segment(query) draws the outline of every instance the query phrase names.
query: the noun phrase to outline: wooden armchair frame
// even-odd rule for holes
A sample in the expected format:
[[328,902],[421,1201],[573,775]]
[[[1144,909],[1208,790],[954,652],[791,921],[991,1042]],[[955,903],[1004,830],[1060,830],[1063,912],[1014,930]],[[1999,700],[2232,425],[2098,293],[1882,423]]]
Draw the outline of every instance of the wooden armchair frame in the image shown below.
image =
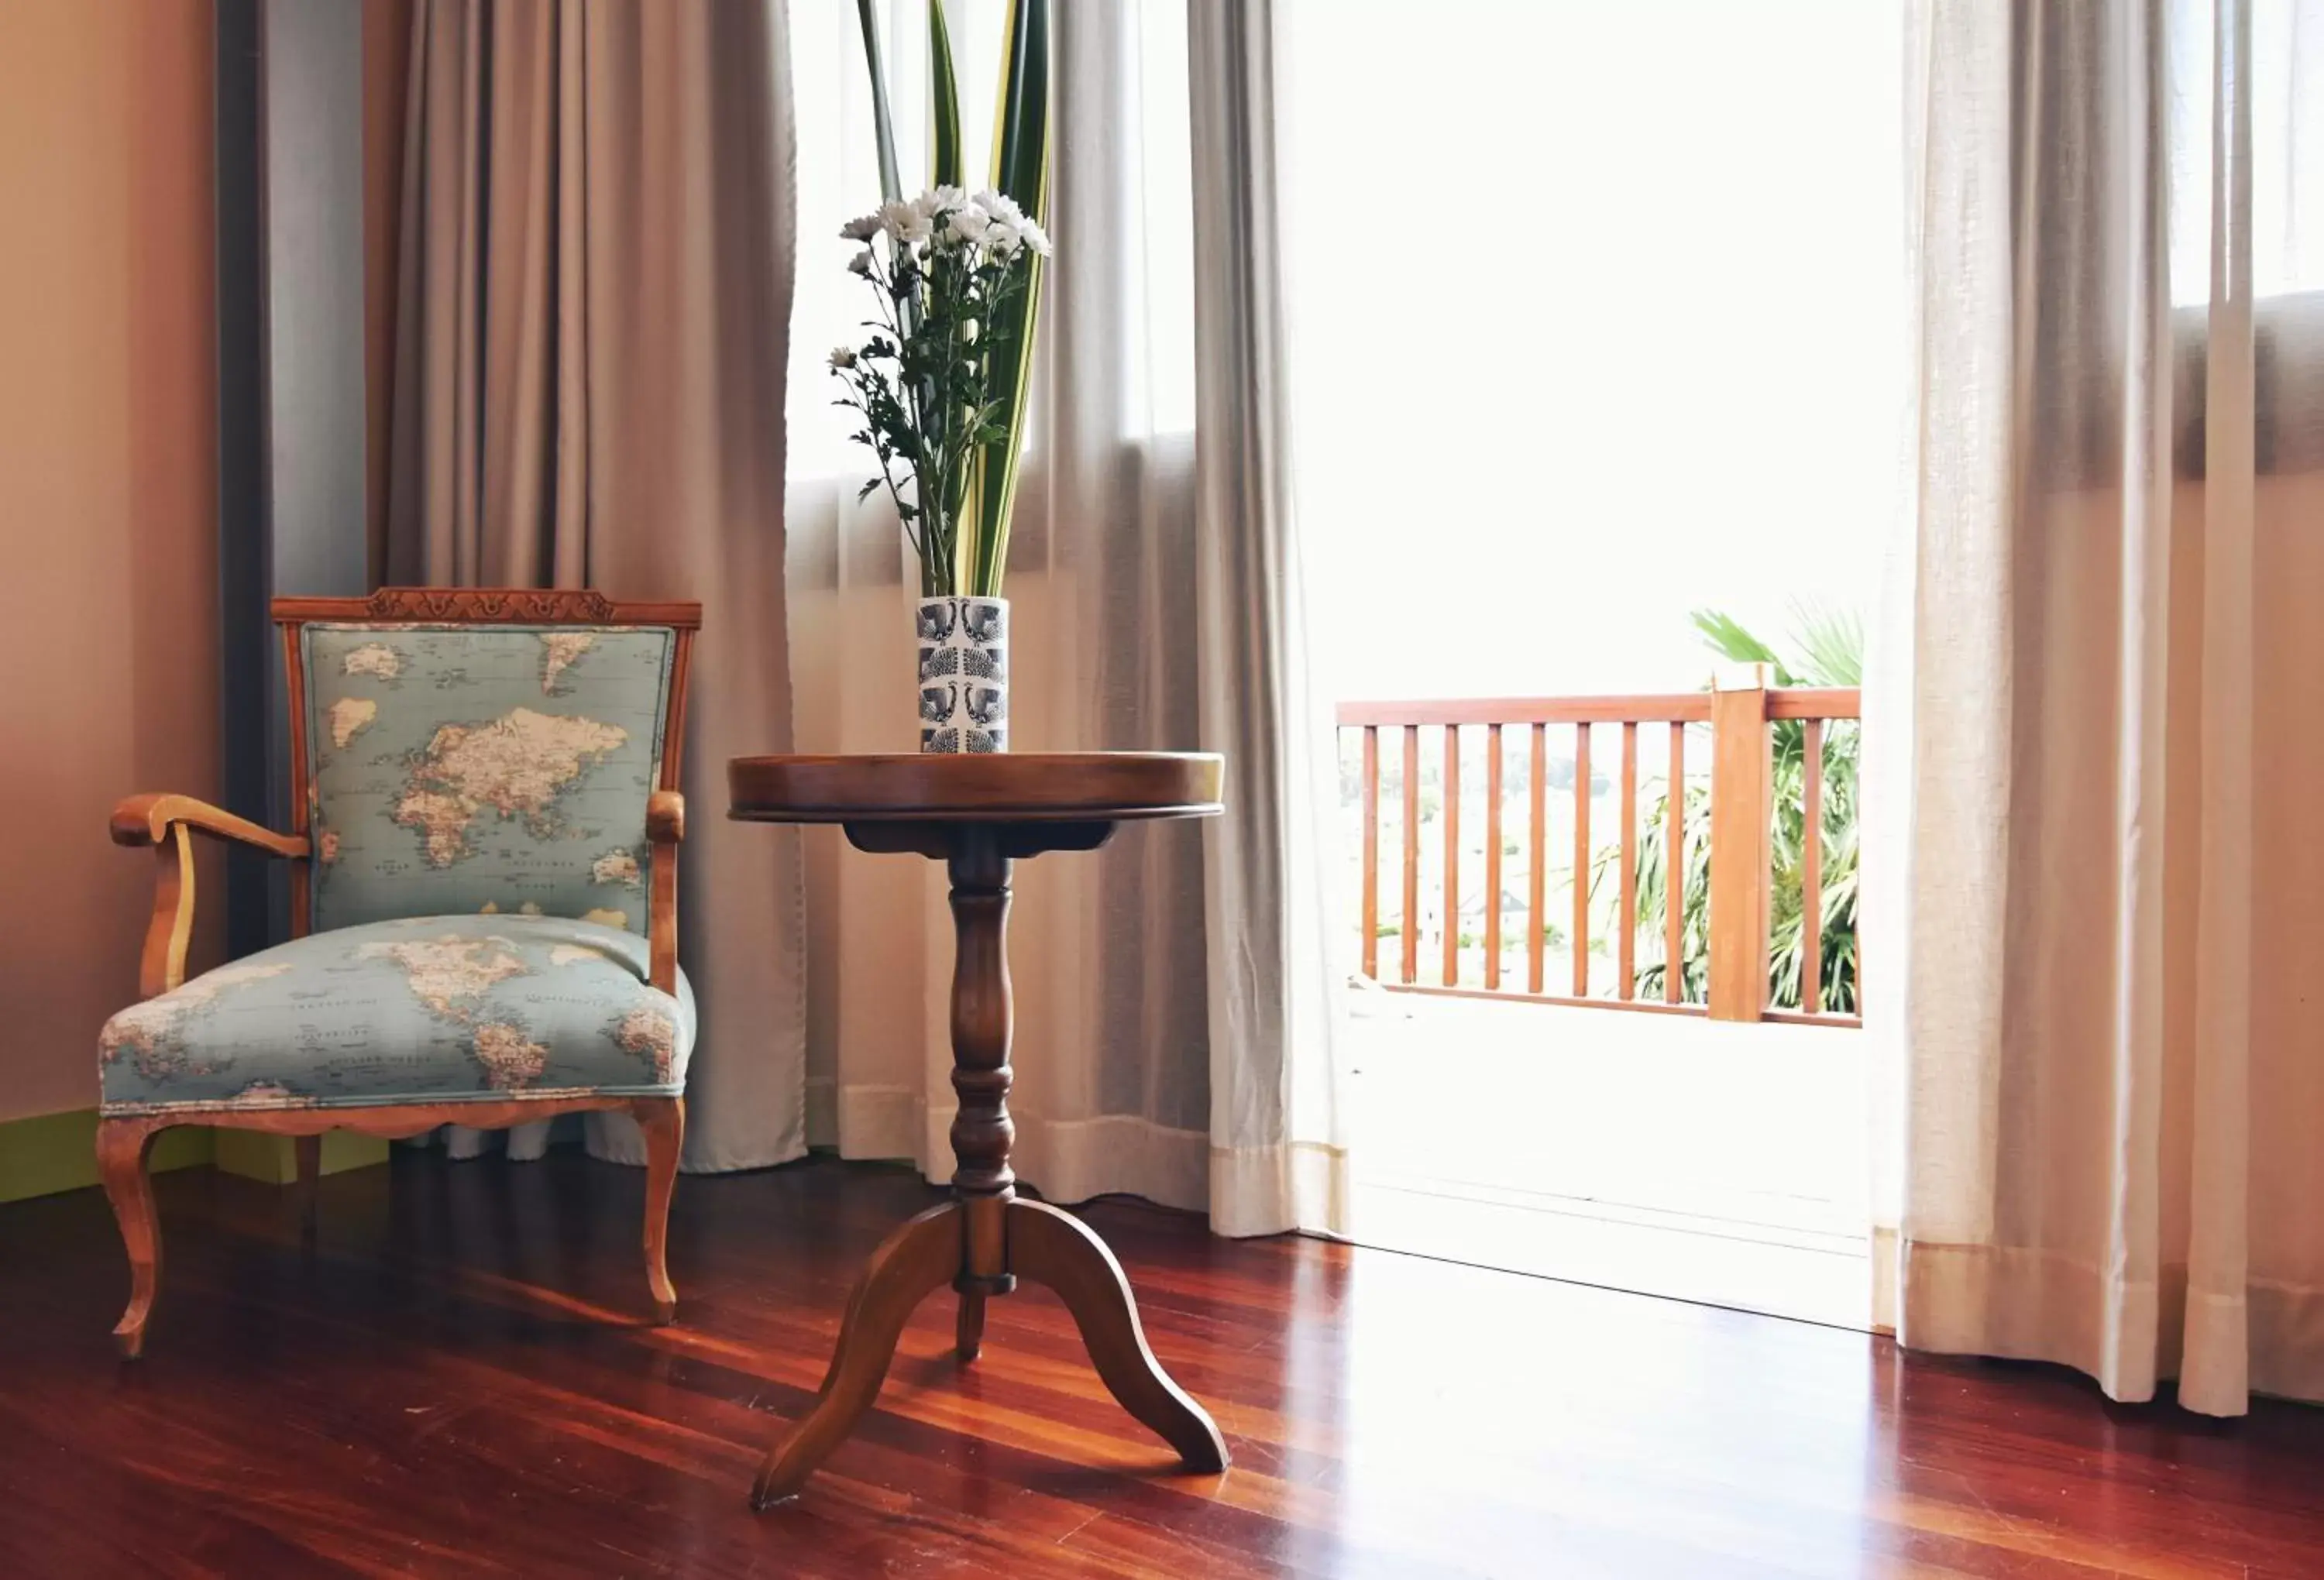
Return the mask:
[[[290,933],[296,939],[309,932],[311,897],[304,869],[312,854],[301,628],[310,622],[381,625],[547,625],[667,627],[675,637],[659,781],[647,804],[647,835],[654,852],[647,911],[650,985],[675,993],[677,982],[677,856],[686,822],[679,784],[688,667],[701,609],[694,602],[621,602],[593,591],[385,588],[365,598],[281,598],[272,601],[287,672],[292,769],[291,832],[279,834],[193,797],[168,794],[131,795],[111,815],[111,836],[117,844],[154,849],[158,859],[155,900],[141,957],[139,991],[144,999],[182,986],[197,897],[192,834],[232,841],[301,865],[291,887]],[[225,1107],[177,1108],[164,1115],[104,1117],[97,1129],[100,1173],[121,1228],[132,1269],[132,1298],[113,1332],[124,1356],[140,1355],[160,1277],[160,1237],[147,1162],[156,1134],[180,1124],[236,1128],[295,1136],[300,1188],[310,1215],[323,1132],[338,1128],[386,1138],[410,1137],[447,1123],[493,1129],[584,1111],[627,1110],[641,1125],[649,1148],[642,1249],[658,1320],[674,1319],[677,1298],[666,1268],[667,1218],[684,1135],[683,1098],[597,1095],[549,1098],[249,1111]]]

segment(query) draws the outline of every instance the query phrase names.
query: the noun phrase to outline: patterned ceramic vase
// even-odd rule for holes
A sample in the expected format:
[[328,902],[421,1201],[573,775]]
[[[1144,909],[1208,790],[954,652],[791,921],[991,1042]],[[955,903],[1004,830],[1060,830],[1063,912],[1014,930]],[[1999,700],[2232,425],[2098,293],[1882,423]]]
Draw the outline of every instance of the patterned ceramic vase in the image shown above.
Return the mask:
[[926,753],[999,752],[1008,750],[1008,601],[998,598],[949,596],[920,599],[916,607],[920,749]]

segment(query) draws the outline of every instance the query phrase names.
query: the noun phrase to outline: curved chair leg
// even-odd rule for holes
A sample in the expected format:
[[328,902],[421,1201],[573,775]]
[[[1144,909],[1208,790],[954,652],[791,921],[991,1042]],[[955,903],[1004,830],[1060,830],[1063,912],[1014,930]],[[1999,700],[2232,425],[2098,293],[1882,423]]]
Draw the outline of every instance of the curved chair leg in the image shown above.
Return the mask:
[[1019,1198],[1008,1203],[1007,1231],[1010,1272],[1052,1288],[1074,1317],[1100,1377],[1124,1409],[1176,1448],[1188,1469],[1208,1473],[1222,1471],[1230,1461],[1226,1445],[1212,1418],[1164,1372],[1145,1339],[1125,1275],[1108,1246],[1081,1221],[1048,1205]]
[[311,1244],[316,1236],[318,1223],[318,1185],[319,1178],[322,1136],[318,1134],[294,1137],[297,1206],[300,1217],[302,1243]]
[[633,1100],[631,1110],[645,1136],[648,1149],[647,1181],[642,1242],[649,1283],[660,1324],[674,1321],[678,1298],[666,1268],[668,1212],[678,1173],[685,1127],[683,1098],[648,1098]]
[[131,1300],[113,1332],[124,1357],[134,1359],[142,1354],[145,1331],[157,1292],[161,1251],[158,1221],[146,1164],[154,1137],[163,1126],[161,1121],[141,1118],[112,1118],[99,1121],[96,1149],[103,1183],[116,1217],[131,1266]]
[[814,1406],[787,1438],[770,1449],[759,1471],[752,1495],[753,1507],[761,1510],[795,1495],[811,1474],[839,1444],[879,1393],[901,1331],[914,1309],[928,1293],[955,1278],[962,1265],[963,1237],[958,1202],[947,1202],[924,1211],[891,1233],[876,1252],[853,1289],[842,1320],[837,1346]]

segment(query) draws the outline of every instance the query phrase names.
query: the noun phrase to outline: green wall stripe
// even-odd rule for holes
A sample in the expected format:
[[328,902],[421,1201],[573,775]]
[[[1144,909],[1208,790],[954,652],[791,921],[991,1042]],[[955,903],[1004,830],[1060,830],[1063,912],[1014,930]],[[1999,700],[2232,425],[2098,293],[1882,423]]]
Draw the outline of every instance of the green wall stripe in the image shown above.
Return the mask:
[[[95,1185],[99,1181],[94,1150],[97,1113],[92,1108],[28,1117],[0,1125],[0,1203]],[[169,1131],[157,1138],[150,1166],[154,1171],[213,1163],[212,1132],[207,1127],[189,1127]]]
[[[97,1114],[92,1107],[0,1123],[0,1204],[99,1184],[94,1149]],[[156,1138],[149,1167],[155,1172],[196,1166],[212,1166],[269,1183],[286,1184],[295,1180],[295,1155],[290,1137],[189,1125],[166,1130]],[[381,1138],[335,1131],[324,1136],[322,1171],[328,1174],[387,1161],[390,1143]]]
[[[216,1166],[225,1171],[278,1186],[296,1182],[295,1148],[290,1137],[263,1133],[219,1128],[213,1131]],[[339,1131],[324,1133],[320,1171],[326,1175],[386,1162],[391,1144],[383,1138]]]

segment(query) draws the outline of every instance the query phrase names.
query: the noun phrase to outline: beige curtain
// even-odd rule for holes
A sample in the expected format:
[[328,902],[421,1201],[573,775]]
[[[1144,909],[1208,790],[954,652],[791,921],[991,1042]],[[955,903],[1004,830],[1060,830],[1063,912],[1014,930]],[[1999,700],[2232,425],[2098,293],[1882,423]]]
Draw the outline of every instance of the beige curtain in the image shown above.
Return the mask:
[[[786,24],[779,0],[654,0],[653,5],[585,5],[582,0],[425,0],[415,7],[404,167],[387,547],[390,580],[429,583],[594,586],[618,597],[699,599],[706,611],[690,685],[684,781],[692,806],[680,878],[681,960],[699,995],[703,1024],[690,1074],[687,1168],[718,1171],[770,1165],[804,1152],[804,933],[796,835],[724,821],[724,766],[729,756],[789,749],[791,727],[783,571],[784,391],[794,246]],[[593,1151],[641,1162],[635,1128],[622,1117],[592,1128]],[[518,1156],[539,1151],[538,1128],[510,1140]]]
[[[1240,418],[1259,332],[1195,304],[1216,280],[1194,257],[1234,240],[1203,231],[1194,188],[1216,173],[1194,163],[1189,123],[1188,6],[1165,0],[1057,5],[1052,225],[1058,253],[1047,280],[1032,427],[1005,588],[1011,601],[1014,749],[1222,749],[1235,755],[1227,826],[1130,825],[1097,854],[1047,856],[1019,868],[1010,931],[1017,1019],[1014,1168],[1060,1201],[1120,1191],[1211,1212],[1226,1233],[1285,1229],[1292,1154],[1282,1082],[1286,911],[1314,901],[1314,885],[1278,847],[1289,811],[1282,737],[1293,715],[1283,584],[1221,581],[1275,564],[1260,538],[1286,528],[1241,436],[1274,411]],[[834,416],[822,356],[865,316],[836,226],[878,194],[853,10],[835,5],[795,16],[804,246],[792,391],[791,583],[801,750],[910,750],[916,732],[908,581],[893,513],[854,497],[869,464]],[[859,854],[821,831],[809,840],[811,1137],[853,1157],[909,1158],[933,1179],[948,1178],[950,920],[935,864]],[[982,169],[1002,5],[951,3],[972,170]],[[915,0],[880,6],[891,69],[906,83],[925,69],[926,11]],[[923,95],[902,91],[896,100],[907,186],[922,182]]]
[[2065,1362],[2092,1373],[2113,1398],[2144,1400],[2170,1377],[2190,1409],[2237,1414],[2251,1390],[2324,1398],[2324,1038],[2310,985],[2324,948],[2324,851],[2310,804],[2324,762],[2324,5],[2315,0],[1922,1],[1915,16],[1916,490],[1868,717],[1868,891],[1889,907],[1867,918],[1869,959],[1893,960],[1900,992],[1868,998],[1895,1063],[1893,1318],[1908,1346]]

